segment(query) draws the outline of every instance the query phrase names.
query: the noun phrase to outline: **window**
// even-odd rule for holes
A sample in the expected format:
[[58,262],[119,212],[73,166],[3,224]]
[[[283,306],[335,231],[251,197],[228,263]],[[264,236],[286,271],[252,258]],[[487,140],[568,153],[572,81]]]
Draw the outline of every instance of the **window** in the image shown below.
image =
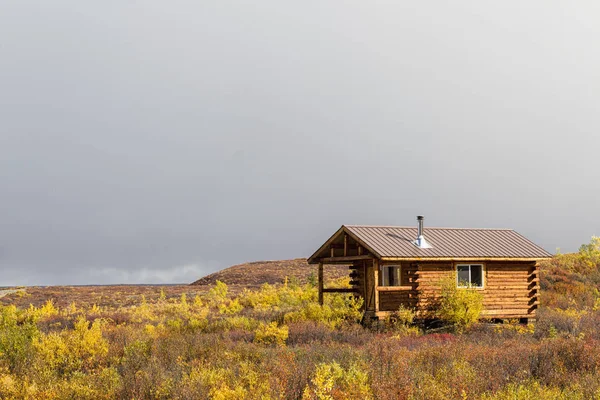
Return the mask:
[[382,286],[401,286],[401,266],[383,266],[382,273]]
[[457,287],[462,288],[472,287],[477,288],[483,288],[483,264],[460,264],[456,266],[457,270]]

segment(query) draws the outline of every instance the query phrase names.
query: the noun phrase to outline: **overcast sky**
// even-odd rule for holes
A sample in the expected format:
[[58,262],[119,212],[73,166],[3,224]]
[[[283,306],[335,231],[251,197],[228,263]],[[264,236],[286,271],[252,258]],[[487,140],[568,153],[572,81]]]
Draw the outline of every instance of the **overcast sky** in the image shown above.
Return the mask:
[[426,226],[513,228],[550,251],[574,251],[600,230],[600,3],[593,1],[418,2],[338,1],[92,1],[5,1],[0,8],[0,285],[190,282],[207,273],[244,261],[307,257],[342,224],[414,225],[417,213],[426,215]]

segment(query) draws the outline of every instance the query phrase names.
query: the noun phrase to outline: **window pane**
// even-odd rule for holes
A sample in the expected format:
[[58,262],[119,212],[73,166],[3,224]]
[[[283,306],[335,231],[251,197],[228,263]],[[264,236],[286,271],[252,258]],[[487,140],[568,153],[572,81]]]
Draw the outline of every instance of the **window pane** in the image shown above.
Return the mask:
[[397,286],[401,286],[401,269],[398,265],[397,267],[394,267],[394,285]]
[[482,266],[480,265],[471,265],[471,285],[475,287],[481,287],[483,286],[482,271]]
[[468,286],[469,282],[469,266],[467,265],[459,265],[458,267],[457,265],[458,286]]
[[388,281],[388,285],[391,286],[395,286],[394,277],[394,268],[392,267],[387,267],[386,271],[387,273]]

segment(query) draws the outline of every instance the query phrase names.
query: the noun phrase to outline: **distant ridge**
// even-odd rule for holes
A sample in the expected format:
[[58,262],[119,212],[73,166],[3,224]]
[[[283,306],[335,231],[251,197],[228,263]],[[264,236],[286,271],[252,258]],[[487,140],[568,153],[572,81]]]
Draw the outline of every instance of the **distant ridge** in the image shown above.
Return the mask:
[[[229,285],[254,286],[259,286],[265,283],[274,284],[279,283],[283,283],[286,277],[289,279],[295,278],[301,284],[307,283],[310,275],[314,274],[315,280],[317,275],[317,266],[308,264],[305,258],[298,259],[271,261],[261,261],[245,263],[229,267],[201,278],[190,285],[213,285],[218,280]],[[349,272],[347,265],[329,265],[324,268],[325,281],[342,277],[347,277]]]

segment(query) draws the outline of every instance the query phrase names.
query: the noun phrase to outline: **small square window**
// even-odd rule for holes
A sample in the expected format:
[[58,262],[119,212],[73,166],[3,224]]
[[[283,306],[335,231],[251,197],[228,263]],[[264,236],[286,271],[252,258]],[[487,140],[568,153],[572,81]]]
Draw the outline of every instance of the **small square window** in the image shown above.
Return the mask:
[[483,288],[483,265],[479,264],[458,264],[457,267],[457,287],[462,288]]

